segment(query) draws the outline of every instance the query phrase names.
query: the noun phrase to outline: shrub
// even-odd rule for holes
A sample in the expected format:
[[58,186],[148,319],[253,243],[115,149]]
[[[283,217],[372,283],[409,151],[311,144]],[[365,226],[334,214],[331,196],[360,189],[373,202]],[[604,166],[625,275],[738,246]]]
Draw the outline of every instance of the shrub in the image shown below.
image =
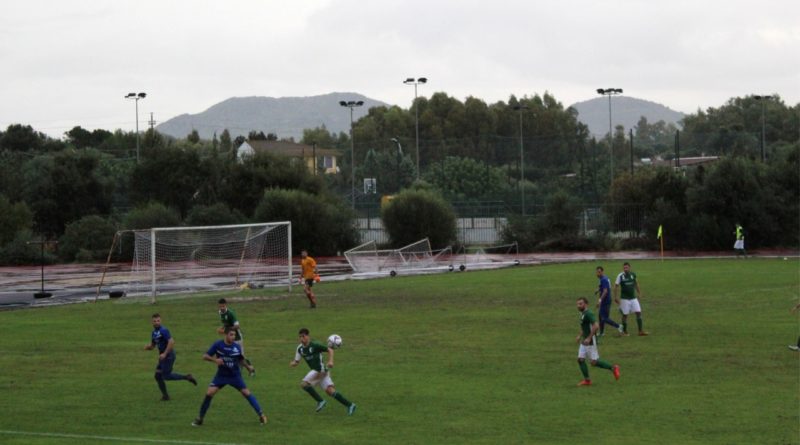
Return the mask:
[[216,203],[210,206],[198,205],[193,207],[190,211],[185,222],[189,226],[206,226],[217,225],[238,224],[242,223],[247,219],[237,210],[232,210],[223,203]]
[[397,195],[381,210],[381,218],[394,247],[401,247],[428,237],[433,248],[442,248],[449,245],[456,240],[456,216],[450,205],[438,194],[432,191],[424,190],[405,190]]
[[270,189],[265,192],[254,213],[256,222],[292,221],[292,248],[297,252],[302,249],[308,249],[312,255],[332,255],[347,249],[357,244],[357,235],[354,228],[352,211],[341,202],[334,198],[321,195],[315,195],[299,190]]
[[66,261],[77,260],[83,262],[102,260],[106,257],[117,228],[108,220],[96,215],[89,215],[67,225],[65,231],[59,242],[59,256]]

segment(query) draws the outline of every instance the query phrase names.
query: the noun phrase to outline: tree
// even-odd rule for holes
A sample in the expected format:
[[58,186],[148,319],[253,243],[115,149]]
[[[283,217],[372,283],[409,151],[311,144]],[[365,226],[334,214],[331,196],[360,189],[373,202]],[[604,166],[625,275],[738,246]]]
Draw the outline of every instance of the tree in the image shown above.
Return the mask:
[[231,137],[230,133],[227,128],[223,130],[220,136],[220,151],[227,154],[231,152],[233,148],[232,143]]
[[154,151],[134,168],[131,178],[131,202],[140,205],[153,200],[158,200],[179,210],[181,215],[186,215],[198,196],[199,189],[206,181],[206,172],[202,170],[199,156],[196,150],[171,147]]
[[428,182],[437,187],[444,195],[452,200],[470,200],[490,199],[509,188],[505,180],[506,176],[502,169],[490,166],[480,161],[470,158],[451,156],[436,164],[431,166],[423,177]]
[[59,239],[59,256],[66,261],[96,261],[105,259],[117,228],[109,220],[98,215],[89,215],[67,224],[64,235]]
[[0,248],[14,240],[18,233],[25,230],[31,230],[33,223],[33,214],[24,202],[11,203],[4,195],[0,194],[0,215],[3,215],[0,219]]
[[255,211],[255,219],[259,221],[292,221],[292,245],[296,252],[302,249],[307,249],[320,255],[333,255],[354,246],[358,241],[353,223],[353,215],[351,211],[344,203],[322,195],[315,195],[299,190],[270,189],[265,191]]
[[394,247],[401,247],[426,238],[430,241],[432,248],[439,249],[451,245],[456,239],[456,215],[450,205],[438,194],[432,191],[424,190],[407,189],[397,195],[381,209],[381,218]]
[[55,151],[64,148],[64,143],[60,141],[52,139],[40,132],[35,131],[30,125],[13,124],[8,126],[5,132],[0,132],[0,149],[4,149],[14,151]]
[[192,129],[191,133],[186,137],[187,141],[193,144],[198,144],[200,141],[200,137],[198,132],[196,129]]

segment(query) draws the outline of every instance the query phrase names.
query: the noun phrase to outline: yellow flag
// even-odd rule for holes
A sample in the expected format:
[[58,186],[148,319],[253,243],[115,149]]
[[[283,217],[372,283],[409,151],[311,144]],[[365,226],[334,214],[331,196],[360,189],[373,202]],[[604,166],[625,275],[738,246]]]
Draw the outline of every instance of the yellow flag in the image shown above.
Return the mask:
[[657,236],[657,239],[661,239],[662,237],[662,225],[659,225]]

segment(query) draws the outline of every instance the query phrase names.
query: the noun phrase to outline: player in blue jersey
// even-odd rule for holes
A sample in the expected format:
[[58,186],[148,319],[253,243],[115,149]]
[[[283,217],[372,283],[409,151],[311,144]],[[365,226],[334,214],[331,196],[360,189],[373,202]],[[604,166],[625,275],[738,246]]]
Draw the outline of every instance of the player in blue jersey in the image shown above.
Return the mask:
[[247,387],[241,375],[240,366],[252,371],[252,366],[245,362],[241,348],[235,341],[237,331],[231,327],[225,327],[225,339],[214,342],[203,356],[204,360],[216,363],[218,367],[217,372],[209,386],[198,416],[192,423],[193,427],[203,425],[203,420],[215,394],[226,385],[230,385],[238,390],[248,401],[257,414],[262,425],[267,423],[267,417],[263,412],[257,400]]
[[610,318],[610,312],[612,301],[610,281],[608,277],[604,273],[604,269],[601,265],[596,268],[596,275],[599,280],[599,284],[597,292],[599,296],[597,306],[599,309],[599,337],[604,335],[605,323],[615,327],[622,335],[623,331],[623,327]]
[[151,342],[143,348],[146,350],[151,350],[157,347],[159,354],[159,361],[156,368],[155,374],[155,378],[162,395],[162,401],[166,401],[170,400],[166,387],[165,380],[186,380],[197,386],[197,382],[191,374],[183,375],[172,372],[173,366],[176,359],[176,354],[174,350],[174,341],[168,329],[161,325],[161,316],[156,312],[151,318],[153,329],[151,336]]

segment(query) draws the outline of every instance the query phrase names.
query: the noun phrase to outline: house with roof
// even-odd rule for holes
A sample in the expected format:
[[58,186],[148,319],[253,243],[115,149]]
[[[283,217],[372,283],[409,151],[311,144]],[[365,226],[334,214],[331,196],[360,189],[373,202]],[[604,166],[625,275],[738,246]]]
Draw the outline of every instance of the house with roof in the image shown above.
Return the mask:
[[298,160],[304,163],[309,170],[313,173],[321,170],[327,174],[337,173],[339,169],[337,159],[340,153],[336,150],[325,148],[321,148],[314,145],[301,144],[289,141],[259,140],[247,140],[240,145],[237,149],[237,159],[241,162],[245,157],[252,156],[256,153],[265,152],[280,156],[284,156]]

